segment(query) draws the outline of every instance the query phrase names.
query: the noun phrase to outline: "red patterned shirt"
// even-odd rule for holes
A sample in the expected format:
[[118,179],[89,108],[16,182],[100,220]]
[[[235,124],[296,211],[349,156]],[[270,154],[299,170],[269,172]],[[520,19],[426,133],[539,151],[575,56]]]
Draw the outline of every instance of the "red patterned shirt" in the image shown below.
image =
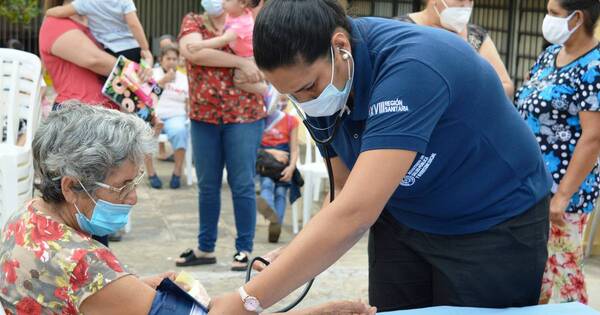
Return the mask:
[[19,212],[9,219],[0,236],[0,301],[6,313],[12,315],[64,314],[68,315],[81,313],[79,309],[83,301],[110,283],[129,274],[109,249],[86,235],[54,219],[39,211],[29,203],[24,212]]
[[[188,61],[187,66],[189,89],[190,110],[189,115],[191,119],[213,124],[224,123],[245,123],[252,122],[265,117],[264,103],[260,95],[246,92],[235,87],[233,80],[234,68],[207,67],[193,64]],[[179,37],[192,33],[200,33],[203,39],[213,38],[219,35],[207,28],[204,21],[207,17],[193,13],[188,13],[183,20]],[[225,52],[233,54],[232,49],[227,46],[221,49]]]

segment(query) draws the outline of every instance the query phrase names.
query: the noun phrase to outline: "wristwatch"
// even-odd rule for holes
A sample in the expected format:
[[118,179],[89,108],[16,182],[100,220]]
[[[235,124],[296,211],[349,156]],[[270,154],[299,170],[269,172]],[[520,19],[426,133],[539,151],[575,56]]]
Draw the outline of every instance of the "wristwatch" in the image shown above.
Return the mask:
[[243,286],[238,289],[239,293],[243,303],[245,310],[253,312],[260,313],[264,310],[263,309],[260,305],[259,301],[256,297],[248,295]]

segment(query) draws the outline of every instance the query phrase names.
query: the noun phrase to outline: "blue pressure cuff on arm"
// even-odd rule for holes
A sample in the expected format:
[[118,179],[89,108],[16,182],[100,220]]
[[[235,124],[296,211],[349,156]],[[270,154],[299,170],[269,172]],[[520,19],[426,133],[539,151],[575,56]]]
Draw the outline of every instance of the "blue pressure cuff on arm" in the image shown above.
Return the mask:
[[169,279],[165,278],[157,288],[157,291],[150,310],[149,315],[205,315],[209,312],[206,307],[202,305],[186,292],[183,290]]

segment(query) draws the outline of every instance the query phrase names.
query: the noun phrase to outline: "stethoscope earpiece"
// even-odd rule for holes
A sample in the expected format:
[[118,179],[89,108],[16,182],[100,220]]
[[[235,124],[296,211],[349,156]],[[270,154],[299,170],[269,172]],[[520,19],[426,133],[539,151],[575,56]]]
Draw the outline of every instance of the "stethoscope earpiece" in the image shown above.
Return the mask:
[[340,47],[337,47],[338,52],[342,53],[342,59],[344,60],[348,60],[350,57],[349,53],[344,49]]

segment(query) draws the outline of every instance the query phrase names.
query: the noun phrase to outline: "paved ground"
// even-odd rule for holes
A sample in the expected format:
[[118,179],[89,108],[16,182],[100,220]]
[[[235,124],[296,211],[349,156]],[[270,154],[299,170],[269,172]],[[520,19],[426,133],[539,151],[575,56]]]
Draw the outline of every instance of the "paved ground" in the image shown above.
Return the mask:
[[[169,189],[153,190],[146,184],[138,190],[139,202],[133,212],[133,227],[131,233],[125,236],[122,242],[111,244],[118,257],[132,269],[140,275],[156,274],[167,270],[185,270],[191,273],[204,284],[210,294],[215,295],[236,289],[244,282],[243,273],[229,271],[229,265],[235,250],[234,245],[235,229],[230,192],[226,185],[222,189],[222,209],[217,246],[218,263],[212,266],[176,268],[173,260],[185,249],[196,245],[196,238],[198,225],[197,202],[197,190],[195,186],[174,190]],[[313,288],[302,305],[311,305],[334,299],[367,299],[367,265],[366,236],[359,243],[331,268],[318,277]],[[586,261],[586,273],[591,304],[595,309],[600,310],[600,257],[595,257]],[[254,254],[260,255],[277,247],[267,242],[267,222],[259,216],[257,227]],[[171,173],[172,163],[158,162],[157,167],[163,181],[167,184]],[[290,216],[288,211],[280,243],[285,244],[292,239]]]

